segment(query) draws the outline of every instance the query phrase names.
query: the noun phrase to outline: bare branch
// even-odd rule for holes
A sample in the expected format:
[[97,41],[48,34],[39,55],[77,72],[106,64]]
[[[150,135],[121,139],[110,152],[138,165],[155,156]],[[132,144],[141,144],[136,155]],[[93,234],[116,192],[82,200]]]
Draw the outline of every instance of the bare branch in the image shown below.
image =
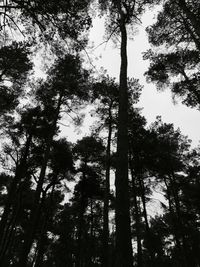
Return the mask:
[[106,43],[107,44],[111,38],[112,36],[115,32],[118,27],[118,24],[113,30],[107,39],[94,48],[92,51],[94,51],[101,46]]
[[11,16],[10,16],[5,12],[0,12],[0,16],[1,15],[5,16],[9,18],[9,21],[10,19],[17,28],[23,36],[24,38],[25,36],[22,31],[19,27]]

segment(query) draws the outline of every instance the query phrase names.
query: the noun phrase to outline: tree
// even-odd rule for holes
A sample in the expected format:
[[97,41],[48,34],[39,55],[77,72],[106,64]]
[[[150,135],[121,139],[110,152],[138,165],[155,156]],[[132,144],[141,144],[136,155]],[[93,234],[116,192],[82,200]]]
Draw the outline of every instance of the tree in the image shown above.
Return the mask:
[[[173,1],[169,0],[164,3],[163,10],[159,12],[157,21],[154,25],[147,28],[147,32],[149,33],[149,39],[151,43],[157,46],[165,43],[169,46],[178,45],[179,48],[183,43],[187,44],[193,42],[199,50],[199,36],[200,36],[198,27],[197,27],[199,19],[199,2],[195,0],[191,2],[183,0],[179,0]],[[162,30],[165,29],[165,32]]]
[[[147,263],[149,267],[150,266],[154,266],[156,263],[155,251],[153,250],[151,242],[153,242],[153,235],[150,224],[149,220],[147,204],[149,199],[149,196],[152,195],[151,180],[151,176],[150,172],[151,164],[147,161],[151,160],[152,155],[150,155],[152,148],[152,137],[150,131],[145,129],[146,122],[145,118],[141,116],[138,110],[134,110],[133,108],[129,108],[129,126],[128,130],[129,136],[129,167],[131,175],[131,184],[133,212],[133,218],[135,222],[135,233],[137,241],[137,266],[146,266]],[[145,244],[145,250],[142,246],[142,239]]]
[[192,263],[189,256],[190,250],[185,233],[185,224],[183,221],[183,213],[182,204],[180,198],[180,186],[184,177],[180,172],[184,171],[184,165],[185,157],[187,153],[190,146],[190,143],[186,136],[181,135],[180,130],[174,130],[173,124],[167,124],[163,123],[159,117],[158,119],[152,127],[152,131],[157,134],[157,145],[155,146],[154,153],[156,152],[158,158],[155,162],[158,164],[157,169],[159,173],[159,177],[163,179],[166,189],[167,196],[166,197],[169,203],[169,209],[172,222],[172,229],[174,237],[178,252],[178,260],[182,266],[191,266]]
[[156,23],[146,29],[149,36],[149,40],[154,46],[159,47],[165,46],[167,50],[164,52],[158,52],[148,51],[144,56],[145,59],[149,59],[151,63],[149,69],[146,73],[148,79],[156,83],[159,87],[163,88],[164,85],[170,85],[172,92],[182,98],[185,105],[199,108],[199,100],[200,102],[198,86],[199,88],[199,68],[200,36],[199,28],[197,26],[200,20],[199,5],[199,1],[189,1],[181,0],[173,1],[169,0],[164,3],[163,10],[159,12]]
[[93,130],[97,135],[101,131],[106,129],[107,133],[106,155],[105,164],[106,171],[105,176],[104,195],[103,228],[103,241],[102,239],[103,247],[102,245],[103,251],[102,250],[103,260],[103,266],[110,266],[111,258],[110,260],[109,237],[109,212],[110,190],[110,180],[111,158],[111,147],[113,131],[116,128],[117,118],[118,98],[119,88],[114,79],[112,79],[108,76],[102,76],[93,86],[93,91],[94,99],[96,99],[97,105],[96,109],[91,113],[97,115],[99,122],[95,124],[95,129]]
[[66,55],[64,59],[61,59],[56,62],[54,68],[51,69],[49,73],[49,78],[46,83],[42,84],[37,91],[37,99],[41,104],[42,108],[47,116],[47,126],[48,126],[45,138],[45,147],[41,164],[40,175],[39,174],[35,196],[34,203],[30,218],[30,226],[27,231],[23,248],[19,262],[19,266],[25,266],[28,259],[28,255],[33,241],[39,220],[40,216],[40,209],[41,195],[45,177],[49,159],[50,153],[52,146],[53,139],[56,134],[58,129],[57,124],[62,112],[62,108],[65,108],[65,112],[71,113],[72,109],[72,105],[80,103],[83,99],[87,97],[85,92],[88,76],[88,72],[82,68],[81,63],[79,58],[70,55]]
[[[9,28],[17,30],[23,33],[24,31],[27,35],[29,30],[32,34],[36,33],[31,29],[30,25],[32,25],[39,27],[39,29],[46,32],[48,36],[47,40],[49,39],[53,42],[53,35],[58,32],[61,36],[76,39],[82,30],[87,29],[91,23],[91,19],[87,12],[91,1],[70,1],[66,2],[61,0],[57,1],[53,0],[41,3],[40,1],[36,0],[30,2],[24,1],[13,0],[9,2],[2,0],[0,7],[1,13],[0,13],[2,21],[1,25],[1,29],[5,29]],[[26,27],[22,31],[20,24]],[[19,13],[18,19],[16,19],[16,14]]]
[[155,53],[150,50],[144,54],[144,58],[151,61],[150,66],[148,70],[145,74],[147,76],[147,80],[151,82],[156,82],[157,88],[161,90],[167,86],[169,86],[174,96],[179,96],[182,100],[182,102],[188,106],[195,107],[199,108],[200,96],[198,91],[199,81],[199,73],[197,67],[199,64],[199,51],[195,50],[178,49],[176,52],[166,53]]
[[[39,108],[30,108],[25,111],[21,111],[21,116],[20,120],[16,122],[7,129],[7,135],[11,140],[11,146],[9,143],[4,146],[5,153],[13,160],[15,165],[12,169],[14,174],[7,190],[7,195],[3,212],[1,217],[0,228],[1,239],[0,246],[0,260],[4,259],[4,252],[5,243],[10,233],[9,227],[15,215],[16,209],[20,204],[21,189],[23,188],[23,184],[26,179],[30,180],[29,167],[29,161],[31,152],[33,148],[33,140],[36,134],[38,123],[38,119],[41,114]],[[14,224],[11,224],[13,228],[14,226]]]
[[29,48],[27,44],[23,43],[12,42],[11,45],[1,47],[0,52],[0,117],[7,112],[11,111],[17,106],[18,102],[18,98],[23,91],[27,77],[31,70],[33,65],[30,59],[30,53]]
[[[192,166],[190,159],[188,162],[188,153],[190,146],[190,140],[181,134],[180,130],[175,130],[172,124],[163,123],[158,116],[156,123],[153,123],[149,129],[145,129],[145,120],[132,112],[130,117],[129,134],[129,165],[132,178],[133,202],[134,222],[135,220],[134,228],[137,239],[137,260],[138,266],[160,266],[160,264],[167,265],[172,260],[176,266],[196,266],[198,263],[198,257],[196,254],[199,234],[196,232],[196,228],[193,224],[196,220],[190,204],[190,208],[188,210],[183,202],[185,187],[189,188],[187,177],[187,166]],[[163,230],[160,234],[157,234],[152,225],[154,223],[152,219],[150,221],[148,214],[148,205],[149,199],[153,199],[154,194],[154,193],[160,190],[168,203],[168,206],[162,196],[160,199],[163,211],[163,216],[160,222]],[[165,253],[172,255],[170,260],[164,257]],[[197,237],[195,242],[190,241],[194,238],[193,230]],[[169,241],[171,248],[170,252],[167,243]]]
[[107,17],[107,29],[111,36],[120,34],[121,42],[120,50],[121,60],[119,83],[119,103],[117,145],[117,164],[115,186],[116,184],[116,261],[115,265],[120,267],[125,266],[132,266],[132,246],[131,241],[130,218],[129,210],[128,177],[128,134],[127,130],[128,124],[128,96],[127,73],[127,26],[135,23],[143,12],[147,4],[151,4],[152,1],[120,1],[99,1],[101,5],[102,11],[109,11],[109,17]]
[[38,237],[35,261],[35,266],[41,266],[44,261],[43,259],[47,249],[46,247],[47,231],[50,230],[53,232],[51,228],[53,223],[53,219],[58,211],[59,207],[59,203],[64,200],[64,195],[61,190],[62,188],[62,184],[73,180],[73,175],[75,170],[73,164],[73,160],[72,156],[71,145],[63,138],[53,142],[52,147],[50,154],[50,161],[49,166],[52,170],[49,172],[45,181],[45,187],[42,194],[42,198],[40,210],[41,222],[40,226],[37,232]]
[[131,201],[133,197],[133,219],[135,222],[135,233],[137,241],[137,266],[143,266],[144,259],[143,258],[142,247],[141,214],[140,207],[138,199],[138,195],[137,174],[137,169],[139,168],[138,163],[135,162],[134,157],[137,157],[139,152],[142,148],[143,139],[145,120],[140,115],[136,113],[134,109],[129,107],[129,127],[128,131],[129,135],[129,166],[131,177],[131,190],[132,192],[131,197]]
[[[79,211],[78,219],[77,240],[77,244],[76,267],[87,266],[92,266],[92,257],[90,257],[88,262],[87,258],[88,251],[85,256],[84,249],[85,246],[84,241],[84,228],[85,224],[84,219],[84,215],[86,211],[89,204],[89,198],[91,201],[90,205],[91,219],[91,230],[90,228],[91,238],[93,235],[93,198],[103,195],[100,189],[100,176],[98,173],[98,163],[101,163],[102,159],[102,154],[104,151],[104,147],[101,140],[96,140],[93,136],[89,136],[79,140],[74,148],[74,152],[77,158],[80,162],[79,172],[81,172],[81,177],[78,183],[75,188],[76,192],[74,197],[78,202],[78,213]],[[89,250],[92,250],[93,245],[92,247],[90,243]],[[88,253],[93,253],[91,251]],[[90,165],[93,164],[94,166]]]

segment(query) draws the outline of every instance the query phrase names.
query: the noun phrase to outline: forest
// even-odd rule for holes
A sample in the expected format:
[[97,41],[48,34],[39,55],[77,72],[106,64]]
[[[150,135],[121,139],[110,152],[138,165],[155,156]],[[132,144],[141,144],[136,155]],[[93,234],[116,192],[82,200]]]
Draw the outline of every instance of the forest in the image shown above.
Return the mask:
[[[128,63],[127,42],[135,34],[135,30],[142,22],[142,17],[147,10],[153,11],[159,6],[155,22],[146,29],[151,48],[143,52],[143,58],[149,62],[149,68],[144,72],[147,82],[154,84],[159,91],[169,90],[183,105],[198,110],[200,106],[200,0],[194,0],[0,0],[0,211],[0,267],[190,267],[200,267],[200,146],[194,147],[191,140],[171,123],[165,123],[159,113],[154,123],[148,124],[138,105],[143,88],[138,79],[128,76]],[[111,77],[105,70],[97,71],[88,52],[89,33],[95,17],[104,18],[106,35],[105,42],[112,42],[118,47],[120,54],[119,77]],[[63,134],[70,129],[83,129],[88,109],[93,122],[89,133],[73,142]],[[37,74],[38,61],[42,67],[41,75]]]

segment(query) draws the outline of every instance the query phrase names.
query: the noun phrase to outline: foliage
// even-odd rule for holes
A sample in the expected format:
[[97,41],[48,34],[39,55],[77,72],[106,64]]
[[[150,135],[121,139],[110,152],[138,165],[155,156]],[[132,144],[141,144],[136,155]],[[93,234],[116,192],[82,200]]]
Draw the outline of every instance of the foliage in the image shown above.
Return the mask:
[[[94,267],[127,267],[131,266],[146,267],[172,266],[177,267],[196,267],[200,265],[199,199],[200,181],[200,148],[191,148],[191,141],[170,123],[164,123],[159,115],[154,122],[148,126],[146,120],[141,114],[141,109],[134,106],[139,100],[142,88],[137,79],[127,79],[126,31],[131,25],[135,27],[147,7],[153,7],[160,0],[116,1],[96,1],[101,13],[107,15],[107,28],[110,38],[121,35],[121,48],[122,64],[119,84],[111,77],[104,75],[95,78],[91,77],[91,71],[85,68],[85,63],[72,45],[64,54],[60,53],[55,55],[55,60],[47,70],[44,78],[31,81],[31,89],[27,81],[31,77],[33,43],[13,42],[9,45],[0,48],[0,116],[1,121],[0,170],[0,266],[24,267],[29,266],[55,267],[59,266]],[[199,107],[199,33],[196,22],[199,26],[199,1],[166,0],[159,14],[156,23],[148,28],[150,42],[157,46],[164,45],[167,50],[162,51],[151,49],[144,54],[144,58],[150,61],[150,67],[146,74],[148,81],[155,82],[160,89],[169,86],[175,95],[179,95],[188,106]],[[82,34],[91,24],[89,8],[91,2],[83,0],[69,1],[34,1],[2,0],[0,4],[1,30],[21,26],[25,27],[24,32],[33,36],[33,29],[38,34],[38,27],[42,30],[50,42],[59,34],[77,41]],[[81,127],[84,118],[82,114],[83,108],[93,104],[92,114],[99,122],[94,122],[91,132],[72,143],[65,138],[65,131],[60,132],[60,125]],[[114,182],[114,171],[118,174]]]
[[29,75],[31,70],[33,65],[30,59],[30,53],[29,48],[26,44],[22,43],[18,43],[14,41],[11,45],[1,47],[0,52],[0,115],[4,114],[7,111],[11,111],[17,106],[18,102],[18,98],[23,91],[27,79],[28,73]]
[[155,24],[147,28],[149,40],[154,46],[168,49],[164,53],[158,52],[148,51],[144,54],[144,58],[150,60],[150,65],[149,69],[146,73],[147,79],[156,83],[159,89],[165,85],[169,86],[175,96],[181,97],[183,103],[189,106],[199,108],[199,70],[200,32],[198,27],[200,14],[199,3],[198,1],[189,1],[181,0],[173,1],[169,0],[164,3],[163,9],[159,13]]

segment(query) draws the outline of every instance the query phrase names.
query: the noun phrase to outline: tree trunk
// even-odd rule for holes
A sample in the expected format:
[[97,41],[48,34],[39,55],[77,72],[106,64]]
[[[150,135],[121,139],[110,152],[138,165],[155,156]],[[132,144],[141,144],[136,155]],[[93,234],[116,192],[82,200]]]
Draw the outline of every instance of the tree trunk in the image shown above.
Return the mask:
[[[141,174],[141,170],[140,168],[138,175],[139,184],[141,192],[141,197],[143,209],[143,213],[145,224],[146,232],[147,244],[147,248],[150,255],[150,265],[148,266],[154,266],[155,264],[155,254],[151,245],[152,234],[150,229],[149,224],[147,212],[146,203],[145,188],[143,178]],[[139,162],[138,160],[138,164],[140,164]]]
[[23,155],[19,165],[16,167],[16,171],[15,176],[12,181],[9,189],[7,198],[3,214],[1,218],[0,227],[0,238],[1,236],[0,245],[0,251],[1,251],[3,247],[4,241],[6,238],[6,232],[7,226],[9,223],[8,221],[13,201],[16,195],[17,189],[17,187],[19,183],[26,175],[26,168],[27,160],[32,140],[32,133],[30,133],[29,137],[28,137],[26,142],[24,155]]
[[[83,233],[84,215],[86,207],[86,198],[82,191],[81,192],[80,206],[79,210],[78,227],[78,229],[77,248],[76,258],[75,267],[81,267],[83,266],[82,261],[83,261],[82,244]],[[86,172],[87,164],[86,160],[84,164],[83,175],[83,181],[87,180],[86,179]]]
[[76,258],[75,263],[75,267],[81,267],[82,255],[82,237],[83,229],[83,225],[84,217],[83,219],[84,213],[84,208],[82,202],[81,204],[80,210],[79,212],[79,216],[78,220],[79,220],[78,226],[78,230],[77,247]]
[[143,181],[143,177],[142,179],[141,174],[138,174],[138,178],[141,192],[141,197],[143,209],[144,218],[145,222],[146,231],[148,232],[149,230],[149,225],[147,211],[146,204],[145,189],[144,183]]
[[41,267],[43,264],[43,259],[45,251],[45,243],[47,236],[46,237],[47,234],[48,220],[52,218],[52,216],[53,216],[51,207],[52,207],[54,199],[53,200],[55,188],[55,184],[57,180],[58,175],[59,174],[55,173],[53,179],[53,183],[51,184],[49,184],[48,189],[52,186],[51,192],[50,195],[50,203],[47,203],[47,205],[45,205],[47,192],[48,190],[45,190],[45,192],[43,194],[41,202],[41,211],[43,211],[43,218],[41,230],[38,241],[37,248],[36,258],[34,261],[34,267]]
[[112,116],[111,112],[112,104],[109,109],[109,120],[108,137],[107,141],[106,158],[106,177],[105,181],[104,198],[103,220],[103,254],[102,266],[104,267],[108,267],[110,266],[109,255],[109,205],[110,185],[110,154],[111,146],[112,126]]
[[94,215],[93,204],[93,200],[91,197],[90,202],[90,230],[89,244],[88,249],[89,247],[88,254],[87,265],[85,266],[93,266],[93,256],[94,254],[93,249],[95,245],[94,240],[94,232],[95,228],[94,223]]
[[[45,243],[46,233],[44,232],[44,228],[43,230],[38,244],[38,249],[36,258],[35,262],[34,267],[41,267],[43,263],[43,258],[45,250]],[[45,226],[42,227],[45,228]],[[44,223],[46,223],[45,221]]]
[[173,170],[171,175],[169,175],[170,187],[172,188],[172,192],[174,200],[176,212],[176,214],[178,225],[178,230],[180,234],[182,241],[183,255],[183,259],[185,259],[185,266],[190,267],[191,267],[191,265],[190,260],[188,256],[189,254],[187,242],[185,236],[184,223],[183,225],[181,213],[180,202],[177,189],[175,180],[175,176],[173,172]]
[[171,216],[172,224],[173,224],[172,226],[174,238],[174,241],[177,246],[178,249],[181,253],[181,245],[179,235],[178,237],[177,225],[175,221],[174,211],[173,209],[171,197],[169,186],[167,182],[167,180],[165,176],[164,178],[164,182],[166,187],[168,203],[169,207],[169,211]]
[[121,63],[120,76],[119,99],[118,126],[117,147],[117,157],[116,178],[115,182],[116,190],[116,211],[115,215],[116,225],[116,250],[115,267],[133,267],[133,258],[131,237],[130,218],[130,212],[128,176],[128,133],[127,129],[128,123],[128,108],[127,67],[127,33],[126,28],[125,15],[121,9],[121,2],[119,1],[120,22],[121,42]]
[[138,204],[136,192],[135,178],[134,173],[133,164],[130,155],[129,164],[131,173],[132,181],[132,186],[134,206],[134,216],[136,224],[136,228],[137,242],[137,266],[139,267],[143,267],[142,254],[141,234],[140,223],[140,213],[138,208]]
[[[169,204],[169,209],[172,219],[172,223],[174,238],[180,255],[179,259],[181,266],[185,267],[189,266],[187,267],[191,266],[187,264],[187,252],[185,251],[185,247],[183,244],[183,236],[181,222],[179,218],[180,214],[180,211],[178,207],[178,213],[177,210],[177,205],[179,208],[179,204],[177,202],[177,196],[174,195],[178,194],[175,192],[176,190],[173,183],[172,179],[169,174],[169,185],[166,178],[164,176],[164,181],[167,191],[167,196]],[[175,210],[173,209],[172,202],[172,197],[174,201]]]
[[62,95],[60,95],[58,101],[58,103],[56,108],[55,115],[47,141],[46,149],[45,151],[41,169],[39,179],[37,185],[33,207],[30,217],[30,225],[26,233],[23,247],[21,255],[19,261],[18,266],[21,267],[26,267],[29,253],[33,242],[38,223],[40,219],[41,197],[42,189],[46,172],[47,165],[49,158],[50,151],[57,123],[58,117],[59,117],[60,109],[62,102]]
[[4,260],[4,259],[8,258],[8,257],[7,253],[11,254],[9,252],[13,237],[13,232],[15,231],[15,227],[18,219],[20,215],[21,207],[21,189],[20,192],[17,193],[18,198],[14,200],[16,201],[15,207],[14,205],[11,217],[9,221],[8,222],[7,228],[5,230],[4,235],[5,237],[2,243],[0,254],[0,266],[3,266]]

